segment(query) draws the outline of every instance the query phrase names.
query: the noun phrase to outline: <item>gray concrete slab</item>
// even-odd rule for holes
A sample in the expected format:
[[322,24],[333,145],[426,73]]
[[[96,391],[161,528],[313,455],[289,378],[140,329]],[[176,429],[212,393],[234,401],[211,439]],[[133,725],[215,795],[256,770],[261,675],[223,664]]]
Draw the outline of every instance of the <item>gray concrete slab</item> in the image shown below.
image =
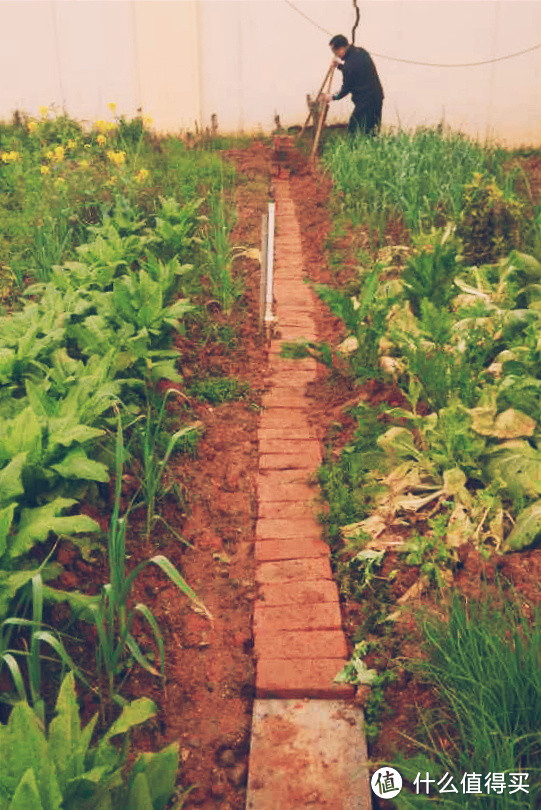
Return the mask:
[[300,699],[296,700],[262,699],[254,703],[246,810],[372,810],[372,805],[362,711],[339,700]]

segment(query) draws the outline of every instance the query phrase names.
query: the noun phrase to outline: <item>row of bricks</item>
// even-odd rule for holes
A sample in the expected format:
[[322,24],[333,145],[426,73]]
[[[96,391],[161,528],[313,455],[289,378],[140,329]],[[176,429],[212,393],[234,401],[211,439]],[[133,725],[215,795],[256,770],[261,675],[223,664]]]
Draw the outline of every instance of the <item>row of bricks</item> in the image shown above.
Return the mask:
[[256,577],[260,591],[254,614],[254,642],[257,661],[256,690],[258,697],[299,698],[305,697],[326,698],[351,697],[353,687],[332,682],[345,663],[347,650],[342,629],[337,589],[332,579],[328,546],[324,541],[310,505],[317,493],[306,481],[321,462],[320,446],[308,421],[309,404],[305,396],[306,384],[316,378],[316,361],[309,359],[292,361],[280,357],[284,341],[317,340],[313,318],[314,294],[302,281],[303,263],[300,232],[293,204],[288,195],[288,181],[276,183],[277,217],[275,273],[276,331],[279,339],[273,341],[269,352],[271,390],[264,394],[258,437],[259,441],[258,514],[255,543]]

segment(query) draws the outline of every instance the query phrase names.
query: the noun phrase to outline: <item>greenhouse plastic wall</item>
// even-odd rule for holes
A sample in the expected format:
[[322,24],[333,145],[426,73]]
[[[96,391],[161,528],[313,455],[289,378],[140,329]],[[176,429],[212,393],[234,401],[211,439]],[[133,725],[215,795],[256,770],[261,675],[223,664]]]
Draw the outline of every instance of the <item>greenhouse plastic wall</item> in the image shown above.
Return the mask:
[[[331,58],[328,41],[332,33],[350,34],[354,17],[352,0],[47,0],[0,0],[0,69],[4,78],[0,92],[0,118],[8,119],[16,108],[37,116],[40,105],[51,105],[87,122],[110,115],[106,104],[116,101],[119,112],[131,117],[138,109],[153,119],[156,129],[175,132],[209,126],[212,114],[216,114],[221,132],[270,132],[278,115],[283,126],[302,123],[306,115],[306,94],[317,90]],[[383,125],[408,128],[444,124],[480,138],[493,138],[507,144],[539,145],[541,138],[541,46],[541,1],[527,0],[358,0],[361,16],[355,42],[371,51],[385,89]],[[346,101],[332,103],[329,123],[347,120],[352,104]]]

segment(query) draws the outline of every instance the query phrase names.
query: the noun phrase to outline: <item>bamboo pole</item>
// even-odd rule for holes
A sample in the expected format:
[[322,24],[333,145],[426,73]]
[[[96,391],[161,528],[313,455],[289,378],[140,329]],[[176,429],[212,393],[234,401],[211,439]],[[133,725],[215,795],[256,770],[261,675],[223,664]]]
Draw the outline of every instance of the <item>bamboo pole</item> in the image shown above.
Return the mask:
[[[310,157],[310,161],[314,159],[317,151],[322,130],[326,120],[329,106],[329,102],[325,101],[320,103],[319,118]],[[326,79],[328,83],[326,88],[322,89],[320,96],[323,92],[328,93],[330,89],[334,72],[336,66],[332,64],[327,75]]]
[[[317,100],[323,91],[327,82],[334,72],[335,66],[332,62],[328,69],[319,91],[316,97],[316,104]],[[313,115],[313,107],[311,107],[306,120],[304,124],[300,133],[299,137],[301,137],[309,124],[310,119]]]

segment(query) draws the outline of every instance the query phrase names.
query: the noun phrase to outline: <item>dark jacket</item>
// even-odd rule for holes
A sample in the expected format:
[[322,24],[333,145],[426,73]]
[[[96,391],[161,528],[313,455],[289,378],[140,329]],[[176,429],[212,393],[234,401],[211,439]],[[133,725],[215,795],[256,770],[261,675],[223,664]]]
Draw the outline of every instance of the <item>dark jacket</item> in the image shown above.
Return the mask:
[[339,65],[338,69],[342,71],[343,77],[343,83],[341,89],[333,97],[336,101],[343,98],[350,92],[353,102],[356,107],[370,106],[375,102],[381,101],[384,96],[382,86],[378,76],[376,68],[369,53],[364,49],[350,45],[345,55],[343,65]]

